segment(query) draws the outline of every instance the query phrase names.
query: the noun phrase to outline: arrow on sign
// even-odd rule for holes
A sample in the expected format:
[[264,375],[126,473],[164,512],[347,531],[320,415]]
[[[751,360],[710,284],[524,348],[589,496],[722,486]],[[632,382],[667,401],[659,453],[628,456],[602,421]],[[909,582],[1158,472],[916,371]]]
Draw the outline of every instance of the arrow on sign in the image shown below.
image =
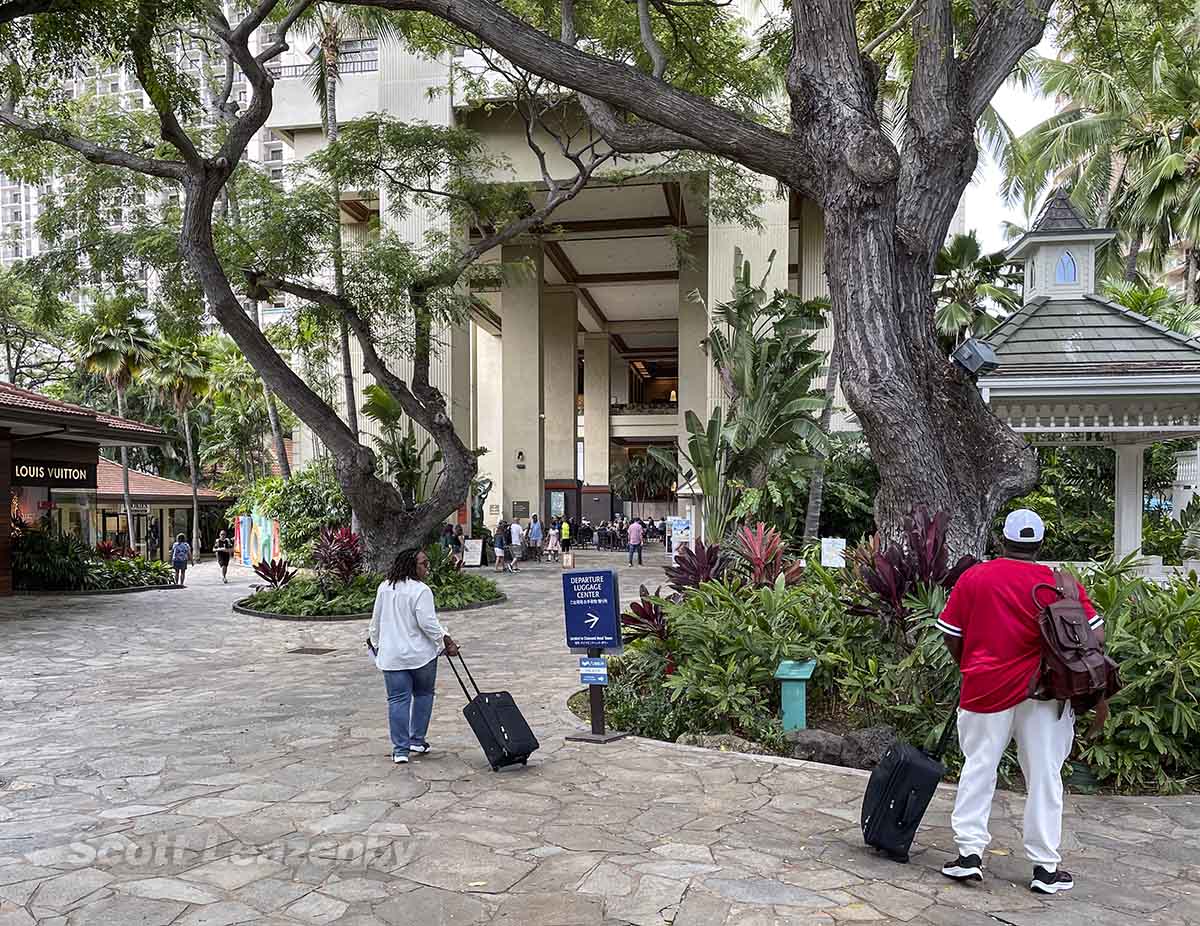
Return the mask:
[[589,626],[590,629],[594,629],[600,619],[598,615],[588,612],[585,621]]

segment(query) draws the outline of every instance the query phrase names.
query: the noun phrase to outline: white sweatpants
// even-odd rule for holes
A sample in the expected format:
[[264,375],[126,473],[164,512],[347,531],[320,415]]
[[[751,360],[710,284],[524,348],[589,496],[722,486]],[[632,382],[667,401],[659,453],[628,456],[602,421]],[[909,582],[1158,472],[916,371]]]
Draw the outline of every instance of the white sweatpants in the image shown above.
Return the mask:
[[1027,787],[1023,832],[1028,860],[1054,871],[1061,858],[1058,851],[1061,839],[1063,799],[1061,768],[1070,752],[1074,736],[1074,714],[1069,704],[1059,717],[1059,702],[1027,699],[1010,709],[995,713],[979,713],[959,709],[957,723],[960,745],[965,757],[952,818],[955,841],[961,855],[982,855],[991,840],[988,824],[1000,760],[1010,741],[1015,737],[1018,749],[1018,756]]

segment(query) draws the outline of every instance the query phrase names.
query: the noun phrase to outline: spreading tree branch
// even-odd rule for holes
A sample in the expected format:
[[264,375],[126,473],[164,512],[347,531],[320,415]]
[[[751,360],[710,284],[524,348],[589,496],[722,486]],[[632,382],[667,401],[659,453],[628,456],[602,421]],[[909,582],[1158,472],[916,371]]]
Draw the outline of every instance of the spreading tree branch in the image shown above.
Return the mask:
[[1053,0],[992,0],[988,3],[977,3],[978,25],[962,60],[963,72],[966,76],[966,95],[968,111],[973,123],[981,116],[995,94],[1024,54],[1041,40]]
[[650,7],[649,0],[637,0],[637,5],[641,42],[652,62],[652,76],[657,79],[662,79],[666,71],[668,62],[665,51],[653,33],[653,26],[650,14]]
[[558,84],[632,112],[643,119],[677,133],[678,140],[691,143],[676,146],[719,154],[801,189],[807,182],[797,163],[804,160],[795,140],[708,100],[657,79],[633,67],[584,52],[544,34],[498,4],[484,0],[351,0],[351,4],[401,11],[428,12],[476,36],[518,66],[548,78]]

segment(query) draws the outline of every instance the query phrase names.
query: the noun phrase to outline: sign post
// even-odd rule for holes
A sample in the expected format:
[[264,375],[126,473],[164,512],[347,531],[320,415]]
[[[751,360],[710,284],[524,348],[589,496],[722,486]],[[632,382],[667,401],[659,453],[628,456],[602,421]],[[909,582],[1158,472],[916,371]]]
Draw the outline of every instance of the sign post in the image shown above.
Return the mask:
[[605,653],[619,653],[622,648],[620,624],[620,598],[616,571],[606,570],[574,570],[563,573],[564,610],[567,647],[574,653],[587,654],[579,662],[581,683],[589,685],[591,732],[566,736],[567,741],[606,743],[625,737],[626,733],[606,731],[605,720],[604,688],[608,680]]

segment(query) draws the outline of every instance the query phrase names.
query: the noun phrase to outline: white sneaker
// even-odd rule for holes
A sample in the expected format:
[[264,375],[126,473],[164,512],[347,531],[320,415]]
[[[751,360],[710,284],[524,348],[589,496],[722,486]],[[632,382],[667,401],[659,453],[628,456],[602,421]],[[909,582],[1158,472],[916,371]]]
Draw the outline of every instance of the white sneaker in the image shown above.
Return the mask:
[[409,764],[409,756],[405,754],[393,754],[392,760],[394,764],[400,765],[401,764]]
[[427,743],[423,744],[414,744],[410,745],[410,753],[421,755],[428,754],[431,750],[431,746]]

